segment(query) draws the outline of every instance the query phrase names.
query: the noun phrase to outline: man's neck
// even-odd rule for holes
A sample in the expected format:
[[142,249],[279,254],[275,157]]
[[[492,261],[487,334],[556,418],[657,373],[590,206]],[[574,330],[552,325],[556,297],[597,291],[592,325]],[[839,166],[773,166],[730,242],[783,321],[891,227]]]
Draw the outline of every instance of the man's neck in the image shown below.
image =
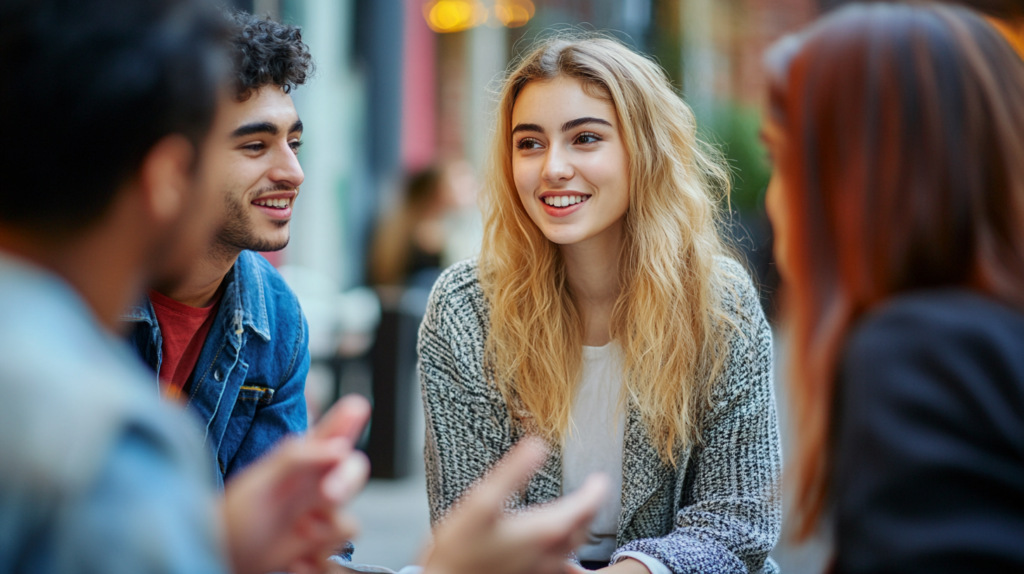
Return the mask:
[[236,262],[241,251],[234,248],[227,248],[218,245],[200,258],[183,279],[172,288],[159,290],[162,294],[183,304],[198,308],[207,307],[213,303],[224,279]]
[[52,241],[45,234],[27,233],[11,229],[0,229],[0,249],[49,270],[62,278],[80,295],[99,323],[112,332],[117,332],[121,325],[119,320],[123,312],[136,301],[146,284],[147,273],[142,264],[149,256],[139,242],[125,242],[123,237],[102,228],[67,241]]

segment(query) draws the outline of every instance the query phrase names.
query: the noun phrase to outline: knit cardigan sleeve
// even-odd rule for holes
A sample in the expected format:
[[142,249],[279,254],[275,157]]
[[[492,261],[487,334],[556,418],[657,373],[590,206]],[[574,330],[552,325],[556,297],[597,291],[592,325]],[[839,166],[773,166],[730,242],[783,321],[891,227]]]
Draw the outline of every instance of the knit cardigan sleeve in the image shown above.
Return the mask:
[[781,452],[772,376],[772,335],[753,286],[744,270],[734,260],[719,260],[720,269],[733,278],[732,286],[723,293],[726,309],[738,329],[731,339],[728,363],[715,387],[712,408],[705,417],[702,433],[703,443],[693,449],[682,488],[682,497],[674,518],[673,529],[664,536],[633,540],[615,552],[641,552],[662,561],[674,574],[742,573],[777,572],[779,567],[767,557],[778,540],[781,526]]
[[[483,350],[487,321],[486,307],[476,277],[476,265],[472,260],[454,265],[444,272],[435,285],[420,329],[418,345],[420,381],[423,393],[426,423],[425,459],[431,523],[435,524],[447,514],[462,495],[510,449],[513,443],[513,434],[500,393],[486,382],[483,364]],[[515,499],[510,504],[519,505]]]

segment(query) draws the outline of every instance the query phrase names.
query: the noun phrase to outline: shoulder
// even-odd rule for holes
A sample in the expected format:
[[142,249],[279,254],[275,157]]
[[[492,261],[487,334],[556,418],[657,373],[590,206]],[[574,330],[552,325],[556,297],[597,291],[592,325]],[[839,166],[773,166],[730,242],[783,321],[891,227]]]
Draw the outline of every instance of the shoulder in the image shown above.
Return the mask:
[[470,335],[481,335],[486,330],[488,314],[486,298],[479,280],[477,259],[473,258],[454,264],[442,272],[431,292],[424,324],[436,328],[452,329]]
[[479,268],[477,258],[472,258],[454,264],[443,271],[436,282],[432,290],[431,298],[440,301],[465,300],[475,300],[484,298],[483,290],[479,280]]
[[94,346],[89,361],[67,356],[61,361],[44,358],[29,348],[22,348],[20,365],[10,361],[0,361],[0,388],[5,398],[0,403],[0,451],[5,453],[5,471],[0,472],[0,479],[4,484],[39,494],[60,492],[69,494],[88,487],[112,456],[117,456],[121,442],[128,436],[139,437],[154,454],[184,468],[199,460],[199,442],[193,431],[193,423],[160,401],[152,387],[152,381],[129,363],[135,359],[126,352],[106,354]]
[[749,274],[742,264],[733,258],[725,256],[717,256],[715,260],[715,278],[717,294],[720,298],[721,308],[731,320],[743,324],[759,323],[765,321],[764,315],[757,290]]
[[907,294],[893,298],[872,311],[855,325],[848,337],[844,350],[844,363],[882,359],[893,360],[947,358],[976,354],[980,352],[998,352],[1002,349],[1019,349],[1024,342],[1024,314],[987,297],[965,290],[936,290]]
[[292,324],[303,314],[297,297],[279,271],[264,257],[258,253],[251,251],[243,251],[239,256],[238,263],[242,276],[258,283],[257,288],[261,291],[268,309],[268,318],[272,326],[282,322]]
[[1002,403],[1024,405],[1024,329],[1024,313],[985,297],[965,290],[944,290],[909,294],[895,298],[872,311],[855,325],[845,343],[838,371],[842,384],[841,395],[846,407],[856,409],[858,404],[870,404],[874,408],[899,409],[904,405],[928,403],[958,409],[966,397],[976,397],[980,404],[991,404],[984,396],[999,396]]

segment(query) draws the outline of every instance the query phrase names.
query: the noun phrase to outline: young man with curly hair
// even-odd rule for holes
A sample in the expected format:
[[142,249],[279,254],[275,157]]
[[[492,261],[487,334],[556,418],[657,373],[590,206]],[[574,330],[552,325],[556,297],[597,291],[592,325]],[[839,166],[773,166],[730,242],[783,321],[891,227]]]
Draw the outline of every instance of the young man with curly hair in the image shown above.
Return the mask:
[[148,297],[125,316],[132,324],[130,340],[144,360],[156,371],[162,397],[187,405],[187,410],[198,418],[205,432],[205,441],[214,454],[219,485],[259,457],[286,434],[305,432],[307,423],[304,389],[309,363],[307,324],[295,296],[277,271],[257,251],[277,251],[288,245],[290,216],[304,177],[297,158],[303,127],[289,92],[305,82],[312,70],[312,60],[298,28],[237,11],[229,16],[231,30],[228,44],[233,62],[233,97],[213,130],[207,154],[219,199],[215,206],[221,222],[214,239],[190,267],[183,281],[168,290],[149,290]]

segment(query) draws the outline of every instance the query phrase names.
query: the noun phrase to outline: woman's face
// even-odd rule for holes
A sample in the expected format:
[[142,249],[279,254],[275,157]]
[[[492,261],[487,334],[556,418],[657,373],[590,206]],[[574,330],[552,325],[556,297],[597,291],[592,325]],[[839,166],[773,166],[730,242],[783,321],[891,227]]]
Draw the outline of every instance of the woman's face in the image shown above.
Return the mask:
[[773,160],[773,170],[766,194],[766,210],[772,225],[774,237],[773,254],[781,276],[785,279],[789,273],[789,251],[792,234],[789,227],[791,218],[787,208],[788,202],[788,188],[787,179],[776,160],[782,156],[785,139],[782,129],[766,113],[766,119],[762,127],[761,136],[770,156]]
[[526,212],[549,240],[560,245],[576,245],[604,237],[618,238],[622,220],[629,204],[628,157],[620,132],[614,107],[609,100],[594,97],[585,92],[581,83],[574,79],[559,77],[552,80],[532,82],[521,91],[512,112],[512,164],[515,186]]

